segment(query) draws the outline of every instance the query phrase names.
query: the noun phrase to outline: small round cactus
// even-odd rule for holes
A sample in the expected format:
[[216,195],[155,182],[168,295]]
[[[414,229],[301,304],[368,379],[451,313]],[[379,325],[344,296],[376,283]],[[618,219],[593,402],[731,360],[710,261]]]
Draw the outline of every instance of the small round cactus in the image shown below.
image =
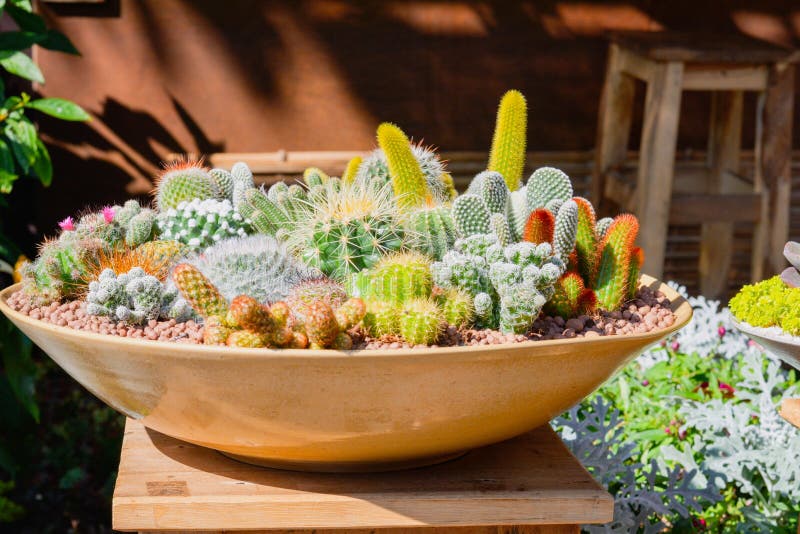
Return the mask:
[[164,212],[168,210],[177,208],[182,202],[189,202],[195,199],[200,200],[212,199],[219,200],[224,198],[223,193],[214,178],[200,161],[185,160],[168,165],[157,179],[156,196],[156,203],[159,211]]
[[442,313],[436,303],[428,299],[415,299],[406,303],[403,307],[399,319],[399,332],[407,342],[413,345],[429,345],[435,343],[441,333],[443,317]]

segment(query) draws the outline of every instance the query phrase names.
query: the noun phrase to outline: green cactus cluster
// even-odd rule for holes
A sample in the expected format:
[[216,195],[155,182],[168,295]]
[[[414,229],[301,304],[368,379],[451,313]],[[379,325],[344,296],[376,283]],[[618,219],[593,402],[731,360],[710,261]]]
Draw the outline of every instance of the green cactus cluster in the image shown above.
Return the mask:
[[157,221],[157,215],[156,211],[142,206],[135,200],[129,200],[121,206],[118,205],[111,208],[113,215],[112,222],[122,228],[126,245],[131,247],[135,247],[158,238],[159,232]]
[[309,268],[291,254],[287,248],[271,236],[261,235],[255,235],[246,237],[224,240],[206,249],[203,253],[190,257],[185,261],[200,270],[222,294],[228,301],[241,294],[249,295],[264,303],[268,303],[284,300],[295,285],[311,280],[322,278],[322,274],[318,270]]
[[502,246],[494,234],[476,234],[456,241],[454,250],[447,253],[442,260],[431,265],[434,284],[445,289],[460,289],[472,297],[476,323],[481,327],[498,328],[505,332],[525,333],[539,314],[545,303],[555,293],[554,285],[565,270],[565,263],[553,253],[550,243],[535,244],[523,242]]
[[86,311],[89,315],[108,316],[115,320],[137,325],[142,325],[151,320],[162,319],[174,319],[180,322],[192,318],[194,314],[192,309],[184,299],[180,297],[176,289],[169,289],[157,278],[148,274],[140,267],[134,267],[126,273],[116,274],[112,269],[105,269],[96,280],[89,283],[86,298]]
[[243,237],[252,231],[249,222],[236,210],[228,199],[223,200],[211,199],[201,200],[196,198],[189,201],[183,201],[175,207],[161,212],[157,218],[157,224],[162,239],[174,240],[185,244],[193,250],[200,251],[214,244],[233,237]]
[[461,326],[469,323],[473,314],[470,297],[457,290],[449,293],[458,304],[451,306],[442,305],[442,299],[434,298],[433,283],[429,259],[424,255],[412,252],[387,256],[372,268],[352,275],[348,279],[346,287],[348,293],[364,299],[366,306],[364,325],[373,336],[399,335],[412,345],[421,344],[428,345],[436,342],[445,322]]
[[457,237],[457,233],[450,206],[439,205],[438,206],[424,207],[414,210],[407,214],[405,226],[408,237],[408,246],[412,249],[427,255],[435,260],[439,260],[447,251],[451,249]]
[[249,295],[238,295],[228,302],[216,286],[193,265],[182,263],[173,270],[173,281],[188,303],[205,320],[204,343],[224,345],[245,348],[297,348],[349,350],[354,343],[347,331],[359,323],[366,312],[364,303],[359,299],[349,299],[336,306],[322,300],[302,301],[302,315],[296,314],[288,304],[282,301],[266,304]]

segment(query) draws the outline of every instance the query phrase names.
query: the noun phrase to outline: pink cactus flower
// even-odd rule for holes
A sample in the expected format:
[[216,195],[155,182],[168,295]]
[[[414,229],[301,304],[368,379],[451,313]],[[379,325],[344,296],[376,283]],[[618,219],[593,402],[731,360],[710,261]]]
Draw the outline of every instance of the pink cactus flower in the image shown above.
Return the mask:
[[73,217],[68,216],[63,220],[58,223],[58,226],[64,231],[72,231],[75,229],[74,222],[72,218]]
[[115,212],[113,208],[109,206],[107,206],[102,209],[102,213],[105,221],[107,223],[112,223],[115,215]]

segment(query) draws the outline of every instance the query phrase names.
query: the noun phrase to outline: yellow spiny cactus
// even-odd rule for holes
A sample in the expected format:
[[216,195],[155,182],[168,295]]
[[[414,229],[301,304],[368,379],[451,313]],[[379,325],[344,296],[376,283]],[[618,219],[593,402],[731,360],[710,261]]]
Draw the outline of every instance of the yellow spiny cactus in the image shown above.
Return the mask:
[[525,162],[526,148],[527,103],[524,97],[519,91],[509,90],[502,98],[499,106],[489,162],[488,169],[500,173],[511,191],[519,189]]
[[408,138],[400,128],[390,123],[383,123],[378,127],[377,134],[378,143],[386,156],[392,184],[397,201],[401,209],[408,209],[422,206],[428,193],[426,180],[422,170],[414,155]]
[[354,156],[348,163],[344,173],[342,179],[344,183],[349,183],[353,182],[356,176],[358,170],[362,162],[362,156]]

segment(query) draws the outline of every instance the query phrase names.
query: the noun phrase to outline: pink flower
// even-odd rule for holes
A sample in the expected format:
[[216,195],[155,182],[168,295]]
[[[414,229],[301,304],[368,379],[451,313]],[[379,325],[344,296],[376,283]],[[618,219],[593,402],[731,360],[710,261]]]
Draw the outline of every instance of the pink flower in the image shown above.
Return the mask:
[[678,351],[680,347],[680,343],[676,341],[674,341],[671,345],[671,349],[674,351]]
[[62,230],[67,231],[72,231],[75,229],[74,222],[72,218],[73,217],[68,216],[63,220],[58,223],[59,226]]
[[718,329],[718,333],[720,337],[724,337],[727,331],[725,327],[721,326]]
[[728,384],[723,382],[719,382],[719,388],[724,394],[729,396],[733,396],[735,392],[735,390],[732,386]]
[[102,209],[102,213],[106,223],[110,223],[112,222],[114,218],[115,212],[113,208],[109,206],[107,206]]

